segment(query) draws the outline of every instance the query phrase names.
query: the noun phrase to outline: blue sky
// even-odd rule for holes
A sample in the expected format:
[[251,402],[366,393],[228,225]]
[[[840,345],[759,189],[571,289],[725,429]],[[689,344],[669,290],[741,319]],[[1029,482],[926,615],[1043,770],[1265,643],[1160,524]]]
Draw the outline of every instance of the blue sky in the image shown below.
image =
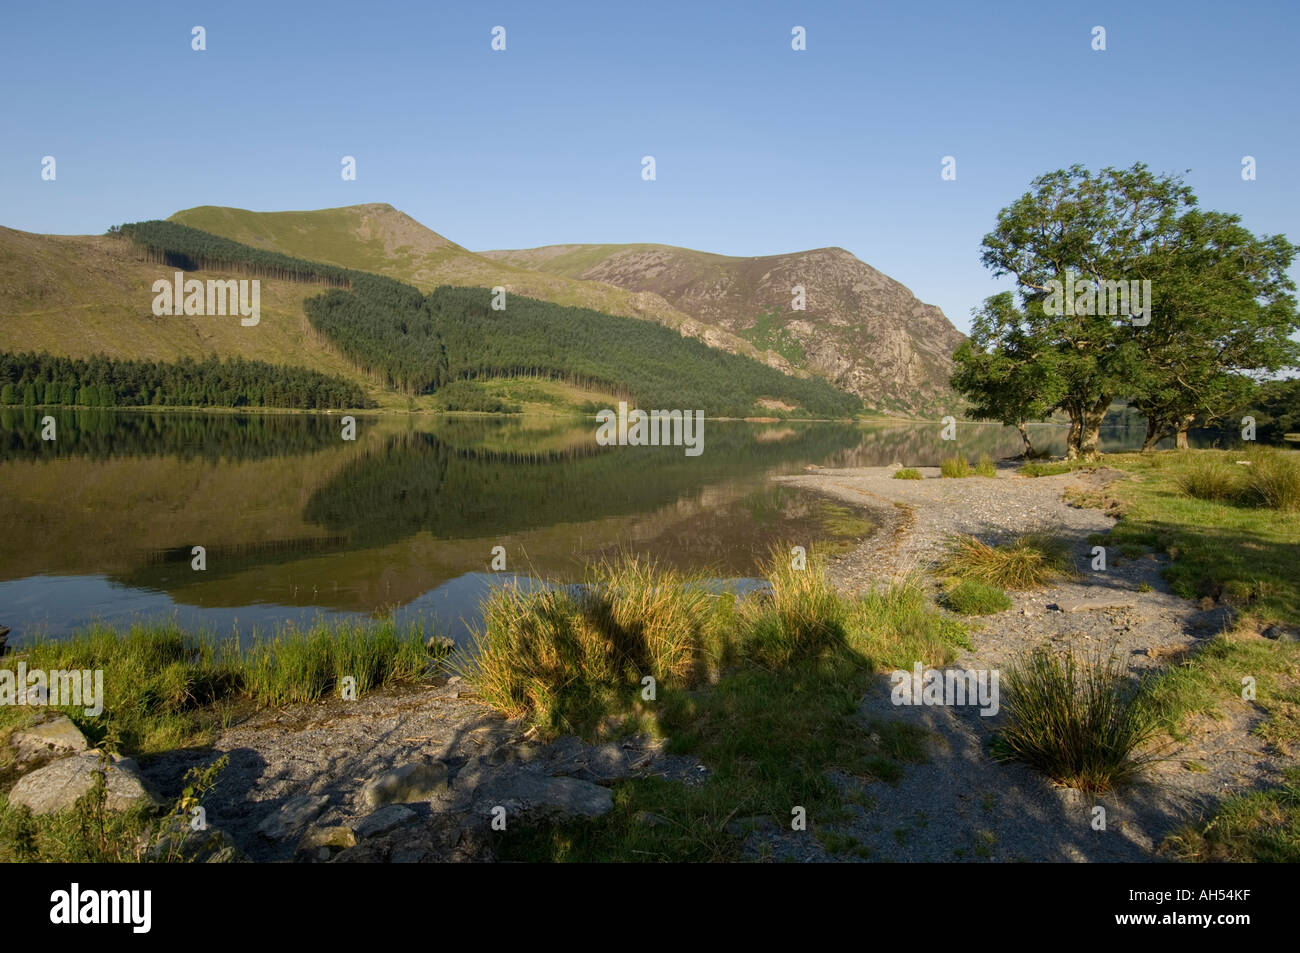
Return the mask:
[[[966,330],[970,309],[1001,286],[979,264],[979,244],[1000,209],[1025,191],[1034,175],[1078,162],[1095,168],[1144,161],[1159,171],[1184,172],[1205,207],[1237,212],[1251,229],[1300,239],[1300,129],[1297,117],[1300,4],[1290,3],[865,3],[322,3],[115,3],[7,4],[0,14],[0,225],[36,232],[89,233],[207,203],[277,211],[386,201],[471,250],[565,242],[661,242],[734,255],[762,255],[838,244],[903,283]],[[1241,180],[1242,156],[1257,158],[1258,180]],[[357,181],[339,176],[343,155],[357,157]],[[643,155],[656,157],[657,181],[640,179]],[[506,27],[507,51],[492,52],[490,30]],[[807,51],[790,50],[794,25],[807,29]],[[58,160],[54,183],[39,177],[45,154]],[[944,155],[956,157],[956,181],[939,178]],[[206,27],[207,50],[190,49],[194,25]],[[1091,50],[1091,29],[1106,28],[1107,51]]]

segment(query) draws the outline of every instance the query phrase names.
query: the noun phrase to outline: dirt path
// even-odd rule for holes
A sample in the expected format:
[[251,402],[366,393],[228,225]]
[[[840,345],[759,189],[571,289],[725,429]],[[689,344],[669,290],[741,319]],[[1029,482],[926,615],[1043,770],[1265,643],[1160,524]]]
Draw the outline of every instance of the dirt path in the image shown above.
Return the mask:
[[[867,859],[909,861],[995,860],[1060,861],[1135,861],[1157,859],[1154,851],[1164,836],[1183,823],[1197,819],[1226,793],[1279,777],[1282,764],[1252,729],[1261,716],[1244,701],[1196,724],[1185,742],[1169,748],[1145,781],[1119,794],[1097,797],[1054,786],[1028,767],[994,762],[987,752],[997,717],[981,717],[975,708],[894,706],[888,680],[882,677],[879,689],[862,699],[862,717],[903,718],[933,732],[929,762],[910,767],[897,786],[842,777],[853,816],[828,827],[842,838],[833,857],[820,839],[783,832],[755,832],[747,846],[754,856],[811,860]],[[893,468],[822,470],[781,480],[872,508],[884,526],[869,542],[832,563],[832,578],[844,591],[855,592],[889,579],[927,569],[941,552],[950,533],[969,533],[990,544],[1028,531],[1046,531],[1071,541],[1082,573],[1076,580],[1032,593],[1013,593],[1009,610],[972,621],[973,650],[963,651],[950,668],[1000,671],[1025,649],[1043,643],[1089,652],[1115,650],[1136,672],[1155,668],[1226,627],[1227,609],[1202,607],[1171,594],[1160,574],[1167,560],[1153,555],[1127,560],[1114,548],[1107,549],[1107,571],[1091,571],[1091,534],[1107,532],[1115,521],[1104,510],[1069,506],[1062,497],[1068,487],[1093,492],[1124,475],[1108,470],[1031,479],[1001,469],[997,478],[938,479],[937,468],[922,468],[922,481],[893,480]],[[1093,829],[1097,806],[1105,809],[1106,830]]]

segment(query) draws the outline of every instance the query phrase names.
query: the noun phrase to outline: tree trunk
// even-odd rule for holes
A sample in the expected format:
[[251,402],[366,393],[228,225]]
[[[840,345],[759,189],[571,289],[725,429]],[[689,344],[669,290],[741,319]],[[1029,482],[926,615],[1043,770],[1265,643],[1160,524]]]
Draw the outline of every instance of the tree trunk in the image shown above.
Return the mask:
[[1147,433],[1142,448],[1142,452],[1145,453],[1152,451],[1165,434],[1165,428],[1153,417],[1147,418]]
[[1024,421],[1017,421],[1016,426],[1024,443],[1024,447],[1023,456],[1027,459],[1031,459],[1034,452],[1030,438]]
[[1066,408],[1070,418],[1070,427],[1067,439],[1067,459],[1074,460],[1079,456],[1080,437],[1082,432],[1082,416],[1078,406],[1071,404]]
[[1176,436],[1176,448],[1180,450],[1185,450],[1189,449],[1188,431],[1195,418],[1195,414],[1184,414],[1180,419],[1178,424]]
[[1099,430],[1111,403],[1111,396],[1106,396],[1099,399],[1095,404],[1085,409],[1081,423],[1077,456],[1086,459],[1093,459],[1099,456]]

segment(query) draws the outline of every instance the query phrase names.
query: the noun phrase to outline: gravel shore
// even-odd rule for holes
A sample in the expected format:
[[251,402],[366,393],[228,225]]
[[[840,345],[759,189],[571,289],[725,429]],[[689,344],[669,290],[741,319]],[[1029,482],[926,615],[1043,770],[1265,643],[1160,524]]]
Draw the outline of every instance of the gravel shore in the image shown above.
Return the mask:
[[[1242,701],[1222,708],[1217,719],[1199,718],[1185,741],[1168,748],[1144,781],[1118,794],[1096,797],[1057,787],[1023,765],[994,762],[987,753],[998,718],[980,716],[974,708],[893,706],[887,679],[862,701],[862,717],[900,717],[925,727],[933,736],[929,762],[911,767],[897,785],[841,779],[850,796],[853,819],[829,827],[861,845],[856,854],[870,860],[1141,861],[1160,859],[1155,848],[1172,829],[1203,816],[1223,795],[1279,778],[1283,763],[1251,730],[1260,718],[1254,707]],[[1091,534],[1108,532],[1115,520],[1104,510],[1071,506],[1064,499],[1067,489],[1096,492],[1125,475],[1112,469],[1027,479],[1004,467],[995,478],[941,479],[937,468],[921,468],[924,480],[894,480],[894,467],[819,470],[781,480],[871,509],[881,529],[858,549],[833,561],[832,578],[848,594],[931,567],[952,533],[967,533],[993,544],[1026,532],[1045,531],[1070,541],[1081,572],[1077,578],[1036,592],[1012,593],[1010,609],[971,621],[973,650],[962,652],[950,667],[965,670],[1001,670],[1025,650],[1040,644],[1070,647],[1083,654],[1115,651],[1137,672],[1159,668],[1230,624],[1229,609],[1195,604],[1172,594],[1160,574],[1168,559],[1153,554],[1129,560],[1108,548],[1106,572],[1091,571]],[[817,839],[770,831],[751,835],[750,852],[759,857],[836,860]],[[1106,830],[1094,829],[1097,807],[1105,808]]]

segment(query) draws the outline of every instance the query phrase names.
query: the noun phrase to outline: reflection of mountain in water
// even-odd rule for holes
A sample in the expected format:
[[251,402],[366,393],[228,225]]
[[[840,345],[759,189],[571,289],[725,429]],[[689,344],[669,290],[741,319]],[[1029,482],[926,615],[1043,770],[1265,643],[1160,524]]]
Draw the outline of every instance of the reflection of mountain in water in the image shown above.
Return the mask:
[[848,424],[793,428],[780,440],[764,441],[762,430],[751,425],[713,423],[706,427],[705,454],[688,458],[680,447],[598,447],[588,430],[584,442],[556,450],[455,448],[432,434],[414,432],[390,436],[381,447],[352,460],[308,499],[303,517],[333,534],[347,534],[355,544],[376,545],[426,530],[439,538],[458,538],[522,532],[537,527],[633,514],[669,504],[714,482],[732,480],[786,464],[821,458],[856,445],[861,432]]

